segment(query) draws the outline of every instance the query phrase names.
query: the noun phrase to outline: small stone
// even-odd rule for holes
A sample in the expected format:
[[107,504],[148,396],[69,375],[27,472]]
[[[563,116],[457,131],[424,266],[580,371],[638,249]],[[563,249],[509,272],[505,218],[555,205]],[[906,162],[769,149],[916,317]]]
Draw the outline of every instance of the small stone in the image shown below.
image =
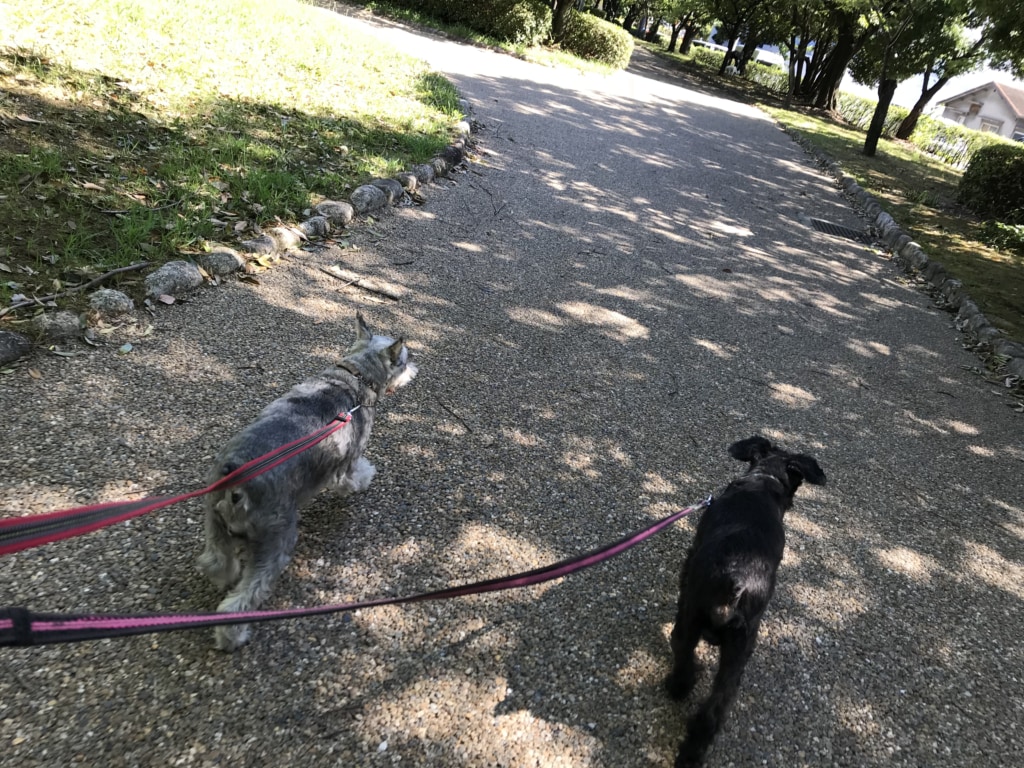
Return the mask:
[[432,165],[422,164],[414,167],[412,171],[421,185],[429,183],[433,181],[435,177],[435,172]]
[[77,337],[81,331],[81,325],[78,315],[72,312],[64,310],[53,313],[44,313],[33,318],[32,326],[36,332],[48,339],[58,341]]
[[345,226],[351,222],[355,214],[354,208],[350,203],[342,201],[325,200],[317,205],[314,210],[317,214],[326,218],[332,225]]
[[401,199],[404,193],[404,189],[400,183],[394,179],[376,179],[370,183],[383,191],[387,197],[388,204],[395,204]]
[[262,255],[273,255],[278,253],[280,249],[278,243],[274,238],[267,234],[262,234],[259,237],[239,243],[239,248],[244,252]]
[[89,302],[91,308],[104,317],[117,317],[132,313],[135,308],[133,300],[123,292],[113,289],[101,288],[90,295]]
[[156,297],[166,294],[174,296],[191,291],[203,284],[203,277],[197,265],[183,260],[176,260],[165,264],[145,278],[147,296]]
[[2,330],[0,333],[0,366],[14,361],[28,354],[32,348],[32,343],[29,338],[21,334],[15,332]]
[[236,272],[244,266],[245,261],[239,253],[233,249],[225,246],[220,246],[197,257],[199,263],[208,273],[220,276]]
[[409,172],[398,173],[394,178],[400,184],[406,192],[410,192],[415,191],[419,183],[417,176],[413,173]]
[[384,190],[377,186],[369,184],[360,186],[354,190],[350,198],[353,207],[358,214],[364,214],[385,207],[388,203],[388,197]]
[[331,231],[331,222],[327,217],[321,215],[312,217],[299,224],[298,228],[306,238],[318,238],[327,237]]

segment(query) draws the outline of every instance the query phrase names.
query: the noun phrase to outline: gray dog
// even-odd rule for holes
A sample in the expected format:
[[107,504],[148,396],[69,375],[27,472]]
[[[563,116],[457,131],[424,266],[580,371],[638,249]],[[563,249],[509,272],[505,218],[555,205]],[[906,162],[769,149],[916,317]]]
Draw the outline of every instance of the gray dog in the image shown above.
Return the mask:
[[[198,561],[199,568],[219,589],[233,588],[217,608],[220,612],[255,611],[268,597],[277,578],[290,560],[297,538],[298,511],[325,487],[347,494],[366,490],[377,470],[363,455],[370,437],[376,403],[381,396],[409,383],[418,372],[402,340],[373,334],[361,314],[357,314],[357,338],[338,364],[296,386],[266,407],[257,419],[235,436],[217,456],[210,478],[213,482],[255,458],[322,428],[340,414],[357,407],[350,423],[314,446],[239,487],[207,495],[206,510],[206,545]],[[215,627],[216,647],[230,653],[249,639],[248,624]]]

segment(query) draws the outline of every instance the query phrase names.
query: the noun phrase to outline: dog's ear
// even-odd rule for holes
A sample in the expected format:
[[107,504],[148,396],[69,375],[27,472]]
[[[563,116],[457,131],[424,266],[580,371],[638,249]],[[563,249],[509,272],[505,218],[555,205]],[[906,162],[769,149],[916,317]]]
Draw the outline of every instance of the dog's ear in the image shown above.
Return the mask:
[[772,449],[772,445],[769,440],[759,435],[755,435],[747,439],[735,442],[728,447],[728,451],[731,456],[736,459],[742,461],[754,462],[767,455]]
[[819,485],[823,485],[827,482],[825,474],[815,459],[810,456],[802,454],[797,454],[789,457],[787,461],[787,471],[794,472],[799,475],[810,484]]
[[368,340],[372,338],[373,334],[361,312],[357,312],[357,340]]
[[408,354],[404,344],[404,339],[400,338],[387,348],[387,353],[391,364],[397,366],[405,363],[407,358]]

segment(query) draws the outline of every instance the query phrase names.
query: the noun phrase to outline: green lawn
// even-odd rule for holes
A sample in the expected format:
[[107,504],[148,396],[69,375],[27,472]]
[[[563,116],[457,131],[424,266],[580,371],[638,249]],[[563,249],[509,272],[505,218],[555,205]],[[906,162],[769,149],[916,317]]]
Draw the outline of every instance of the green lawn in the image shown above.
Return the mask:
[[1010,337],[1024,342],[1024,260],[1013,252],[996,250],[983,243],[984,224],[956,203],[957,188],[961,173],[918,150],[907,142],[882,140],[875,158],[866,157],[862,152],[865,134],[827,116],[762,105],[773,117],[788,128],[799,133],[835,160],[883,205],[902,228],[918,242],[929,257],[943,264],[949,273],[961,281],[993,325],[1005,330]]
[[459,102],[453,86],[415,58],[349,31],[333,12],[291,0],[191,0],[185,4],[143,0],[0,0],[0,151],[0,307],[14,294],[42,295],[110,269],[142,260],[162,261],[202,249],[205,242],[251,236],[254,226],[279,220],[294,221],[322,198],[339,198],[373,177],[388,176],[431,158],[452,140]]

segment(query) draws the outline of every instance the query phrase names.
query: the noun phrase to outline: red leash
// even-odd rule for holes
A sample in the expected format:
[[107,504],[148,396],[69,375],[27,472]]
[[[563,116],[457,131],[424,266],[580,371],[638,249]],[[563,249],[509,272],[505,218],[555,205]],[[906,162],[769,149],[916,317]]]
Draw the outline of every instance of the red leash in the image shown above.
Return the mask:
[[670,515],[614,543],[539,569],[411,596],[373,599],[368,601],[306,608],[227,613],[136,615],[90,614],[35,614],[25,608],[15,607],[0,609],[0,646],[25,646],[100,639],[219,625],[268,621],[341,612],[377,606],[439,600],[528,586],[559,578],[607,560],[642,542],[687,515],[710,504],[712,500],[709,496],[705,501]]
[[320,429],[252,460],[207,487],[181,495],[152,496],[133,501],[119,501],[73,508],[43,514],[0,520],[0,556],[80,535],[160,509],[182,501],[245,483],[275,467],[314,445],[349,424],[355,411],[359,409],[360,405],[340,414]]

